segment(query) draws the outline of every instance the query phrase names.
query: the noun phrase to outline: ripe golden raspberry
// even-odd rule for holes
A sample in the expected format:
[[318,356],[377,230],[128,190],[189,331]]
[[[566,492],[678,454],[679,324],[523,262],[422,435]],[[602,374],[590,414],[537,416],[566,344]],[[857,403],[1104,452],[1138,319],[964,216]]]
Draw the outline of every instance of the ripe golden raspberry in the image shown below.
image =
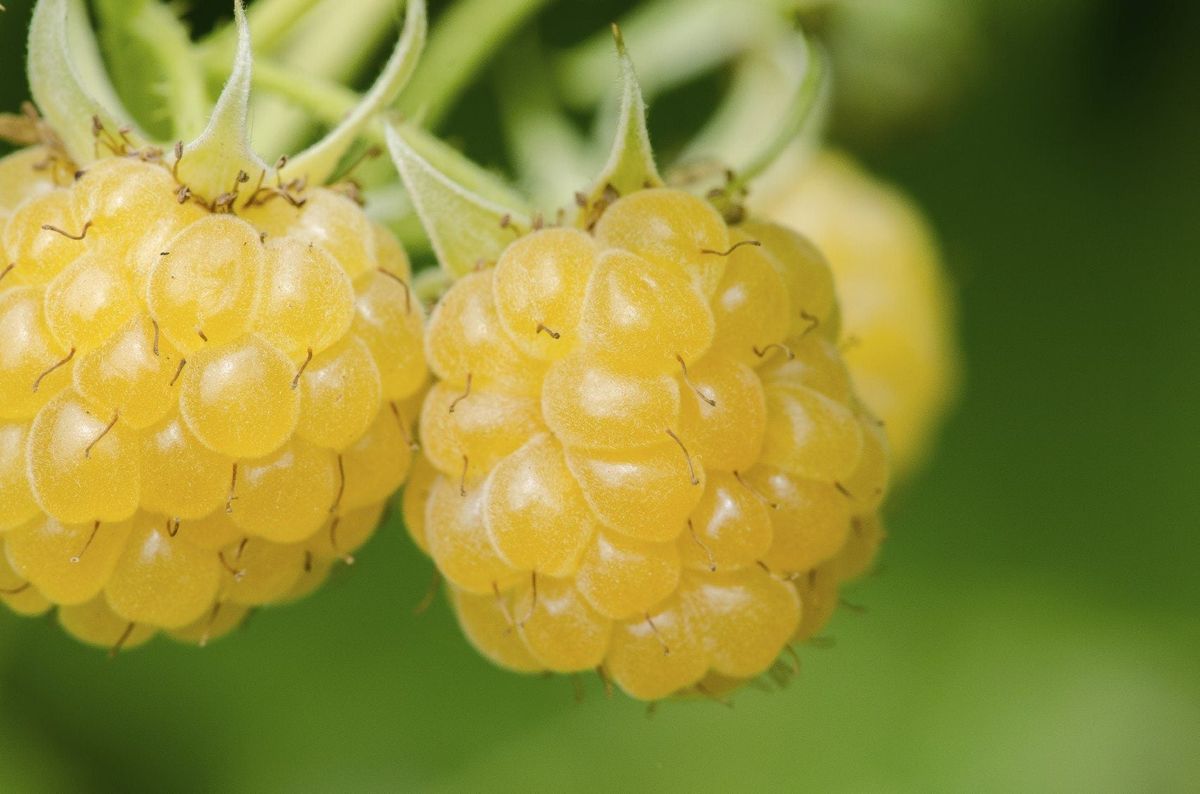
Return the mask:
[[234,628],[249,607],[286,601],[317,586],[337,559],[347,559],[373,532],[386,503],[409,473],[412,399],[425,383],[422,308],[409,291],[410,266],[399,244],[346,196],[325,187],[248,187],[206,205],[185,192],[170,167],[141,150],[105,157],[72,174],[58,152],[30,148],[0,160],[0,212],[4,266],[0,294],[0,597],[19,613],[56,609],[65,629],[85,642],[130,646],[161,630],[197,643]]
[[[408,257],[390,233],[370,221],[351,191],[325,187],[376,112],[391,103],[411,72],[427,30],[423,0],[407,2],[404,29],[373,87],[335,126],[297,155],[268,166],[249,145],[252,48],[244,8],[234,2],[234,67],[204,123],[205,83],[197,57],[173,65],[163,108],[150,108],[178,140],[158,141],[131,120],[92,63],[81,69],[75,59],[95,46],[81,8],[67,0],[37,0],[30,23],[27,72],[34,102],[21,117],[5,116],[5,131],[35,145],[0,161],[0,600],[24,615],[56,609],[63,628],[85,642],[127,648],[161,632],[199,644],[235,628],[250,608],[293,600],[317,588],[337,559],[346,560],[372,534],[388,499],[402,485],[411,464],[412,424],[427,375],[423,355],[423,310],[411,293]],[[164,36],[186,51],[188,33],[171,14],[152,17]]]
[[919,209],[899,191],[876,180],[843,154],[824,152],[803,165],[781,162],[769,178],[756,210],[809,236],[830,259],[842,310],[845,357],[858,393],[869,407],[886,422],[897,476],[917,468],[952,400],[959,375],[952,304],[946,276],[929,226]]
[[438,380],[425,400],[419,425],[423,453],[404,499],[408,528],[445,577],[463,630],[480,651],[508,669],[568,672],[598,668],[634,697],[652,699],[690,692],[710,694],[767,671],[791,642],[817,633],[837,602],[837,583],[865,567],[881,535],[875,517],[888,477],[886,442],[879,424],[860,407],[834,341],[838,332],[837,305],[829,268],[809,242],[782,227],[754,222],[731,228],[710,205],[679,190],[647,189],[630,193],[608,206],[590,232],[557,227],[529,233],[507,247],[495,265],[462,277],[430,314],[425,353]]

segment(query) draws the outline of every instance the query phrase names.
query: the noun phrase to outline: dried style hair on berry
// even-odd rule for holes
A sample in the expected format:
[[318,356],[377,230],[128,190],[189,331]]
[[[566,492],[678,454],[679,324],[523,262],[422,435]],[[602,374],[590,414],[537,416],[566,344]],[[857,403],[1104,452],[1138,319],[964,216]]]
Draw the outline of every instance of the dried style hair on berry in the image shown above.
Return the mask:
[[[397,240],[326,179],[359,127],[338,130],[298,156],[264,166],[246,145],[245,105],[250,54],[245,21],[237,6],[240,41],[235,68],[204,133],[191,143],[157,144],[101,107],[72,81],[62,33],[69,7],[61,0],[40,0],[31,29],[30,76],[42,116],[26,113],[38,142],[0,160],[0,244],[6,264],[0,288],[0,598],[23,615],[56,610],[62,627],[83,641],[117,649],[133,648],[158,632],[201,645],[237,627],[250,609],[297,599],[318,587],[337,562],[351,562],[412,467],[412,422],[428,376],[423,357],[424,310],[410,295],[410,263]],[[398,60],[413,58],[424,30],[424,6],[412,2]]]

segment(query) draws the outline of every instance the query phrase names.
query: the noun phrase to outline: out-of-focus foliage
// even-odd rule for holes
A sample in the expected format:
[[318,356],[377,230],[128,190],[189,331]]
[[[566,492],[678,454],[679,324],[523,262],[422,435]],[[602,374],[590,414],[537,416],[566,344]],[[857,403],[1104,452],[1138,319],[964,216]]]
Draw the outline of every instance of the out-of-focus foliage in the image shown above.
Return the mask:
[[942,120],[969,85],[983,58],[987,57],[987,40],[982,29],[982,3],[938,0],[832,0],[814,3],[801,16],[819,31],[828,44],[837,78],[835,124],[861,138],[876,138],[900,130],[927,129]]

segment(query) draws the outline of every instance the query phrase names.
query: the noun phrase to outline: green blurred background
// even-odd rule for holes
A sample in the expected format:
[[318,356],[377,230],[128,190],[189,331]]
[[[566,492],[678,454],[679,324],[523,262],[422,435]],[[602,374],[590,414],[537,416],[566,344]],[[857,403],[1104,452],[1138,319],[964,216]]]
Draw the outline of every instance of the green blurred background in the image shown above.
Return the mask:
[[[0,611],[0,790],[340,791],[420,790],[737,790],[769,786],[828,791],[1179,791],[1200,789],[1200,325],[1195,306],[1200,238],[1200,5],[1132,0],[981,1],[971,77],[953,103],[888,137],[839,124],[834,135],[923,204],[939,231],[960,298],[966,369],[965,389],[929,466],[890,500],[882,570],[848,594],[866,613],[841,610],[830,627],[834,648],[802,648],[803,672],[784,692],[745,691],[730,709],[711,702],[665,703],[653,715],[621,695],[606,701],[596,680],[577,704],[569,680],[520,677],[494,669],[464,643],[443,601],[416,617],[432,571],[393,516],[373,542],[317,596],[289,608],[262,611],[237,635],[201,650],[159,641],[113,660],[68,638],[49,620],[23,620]],[[0,23],[5,70],[0,78],[0,106],[14,109],[24,95],[22,41],[28,2],[11,2]],[[538,19],[548,37],[570,38],[618,16],[630,3],[560,1]],[[491,108],[483,89],[467,95],[446,129],[486,160]],[[653,124],[664,139],[687,134],[688,112],[659,113]],[[695,106],[685,87],[669,107]]]

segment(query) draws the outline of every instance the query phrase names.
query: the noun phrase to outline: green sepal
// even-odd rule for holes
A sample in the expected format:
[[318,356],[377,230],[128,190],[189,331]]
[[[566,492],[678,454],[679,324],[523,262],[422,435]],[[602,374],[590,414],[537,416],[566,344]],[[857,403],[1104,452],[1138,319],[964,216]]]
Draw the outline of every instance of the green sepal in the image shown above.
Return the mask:
[[494,263],[507,245],[530,229],[531,223],[524,201],[492,175],[444,143],[410,123],[388,123],[385,130],[389,150],[441,266],[454,277],[459,277],[483,265]]
[[612,29],[620,70],[621,92],[615,139],[608,160],[585,195],[586,200],[580,214],[581,220],[590,216],[594,207],[606,200],[606,196],[614,192],[620,195],[647,188],[661,186],[663,182],[657,170],[646,124],[646,106],[633,65],[619,28],[614,24]]
[[392,103],[415,71],[425,42],[427,30],[427,16],[425,0],[408,0],[404,29],[384,69],[371,88],[345,119],[319,141],[290,160],[282,170],[283,179],[302,178],[313,184],[323,183],[334,174],[342,158],[379,111]]
[[250,145],[248,123],[248,109],[252,68],[252,54],[249,29],[241,0],[235,0],[235,22],[238,34],[232,70],[213,110],[207,126],[200,136],[181,148],[181,155],[174,164],[176,176],[196,197],[211,204],[219,203],[221,198],[237,192],[239,185],[269,168],[254,152]]
[[[96,119],[105,129],[114,132],[126,125],[128,119],[104,71],[94,36],[87,22],[86,11],[79,0],[40,0],[34,8],[29,31],[27,71],[32,97],[41,114],[56,133],[67,153],[76,164],[82,166],[94,161],[99,155],[92,119]],[[146,139],[144,134],[130,127],[130,134]]]

